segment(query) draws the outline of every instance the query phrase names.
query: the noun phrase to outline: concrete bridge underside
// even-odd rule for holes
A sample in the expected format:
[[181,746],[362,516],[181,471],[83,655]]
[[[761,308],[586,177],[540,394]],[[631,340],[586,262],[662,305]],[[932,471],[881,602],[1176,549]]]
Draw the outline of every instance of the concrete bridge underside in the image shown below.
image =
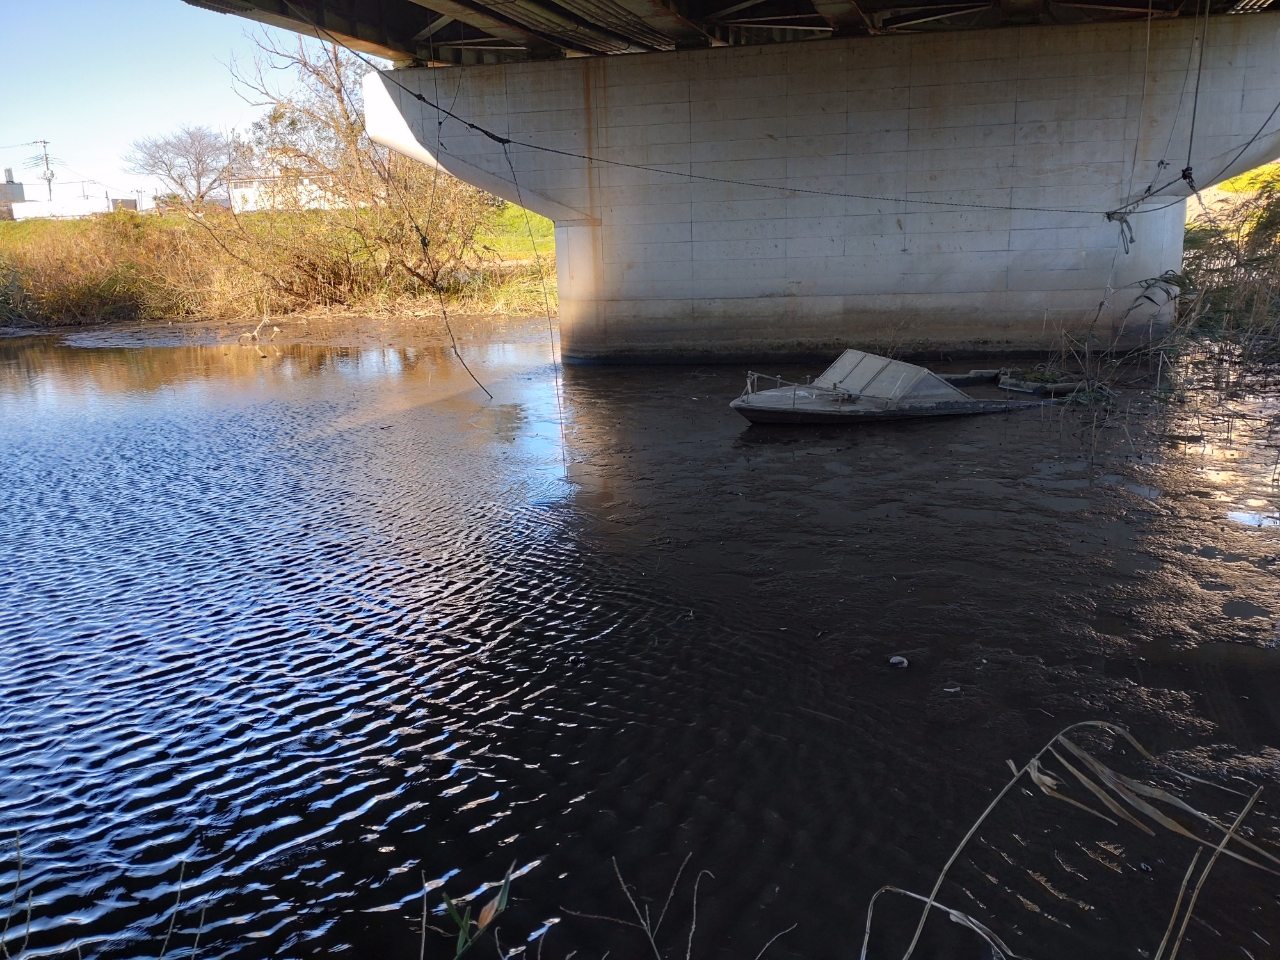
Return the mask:
[[[1180,268],[1187,182],[1176,179],[1188,161],[1201,188],[1280,154],[1280,116],[1269,117],[1280,98],[1280,14],[1210,18],[1200,67],[1200,35],[1191,19],[1159,20],[1147,21],[825,41],[371,74],[366,81],[367,124],[373,139],[555,220],[564,355],[575,360],[723,359],[829,351],[846,344],[979,353],[1049,346],[1066,331],[1104,341],[1142,339],[1163,319],[1141,282]],[[565,153],[501,144],[413,98],[406,87],[503,137]],[[1130,202],[1128,227],[1103,215]],[[1145,189],[1176,183],[1140,203]]]
[[[1105,341],[1141,340],[1168,316],[1143,296],[1145,282],[1180,267],[1187,182],[1177,178],[1185,166],[1201,188],[1280,155],[1280,14],[1263,12],[1269,0],[868,0],[189,0],[196,5],[296,30],[393,60],[396,69],[366,79],[367,121],[375,140],[555,220],[564,352],[569,359],[704,359],[827,352],[843,344],[981,353],[1050,345],[1065,331]],[[519,143],[502,145],[412,97],[404,88],[446,103],[455,115]],[[1127,210],[1127,225],[1102,215]]]

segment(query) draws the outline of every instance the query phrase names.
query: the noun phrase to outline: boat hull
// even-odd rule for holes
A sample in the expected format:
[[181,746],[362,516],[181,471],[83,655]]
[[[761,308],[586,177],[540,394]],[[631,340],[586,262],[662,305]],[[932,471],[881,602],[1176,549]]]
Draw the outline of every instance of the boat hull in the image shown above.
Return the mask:
[[791,407],[783,404],[749,402],[761,394],[755,394],[742,397],[732,402],[731,407],[753,424],[854,424],[990,414],[1045,406],[1043,402],[991,400],[978,400],[922,406],[881,409],[869,409],[847,404],[839,408],[828,401],[822,404],[801,400]]

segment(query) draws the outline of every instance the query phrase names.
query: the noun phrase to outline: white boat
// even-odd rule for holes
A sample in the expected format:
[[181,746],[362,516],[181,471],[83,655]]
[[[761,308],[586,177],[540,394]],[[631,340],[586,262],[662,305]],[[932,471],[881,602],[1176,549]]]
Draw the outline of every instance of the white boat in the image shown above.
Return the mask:
[[[800,385],[751,371],[744,393],[730,405],[752,423],[785,423],[800,424],[864,422],[992,413],[1044,405],[1040,402],[973,398],[946,378],[919,366],[849,348],[814,382]],[[975,371],[954,378],[966,383],[984,379],[980,374],[988,374],[993,382],[1000,371]],[[760,390],[760,380],[775,382],[778,386]]]

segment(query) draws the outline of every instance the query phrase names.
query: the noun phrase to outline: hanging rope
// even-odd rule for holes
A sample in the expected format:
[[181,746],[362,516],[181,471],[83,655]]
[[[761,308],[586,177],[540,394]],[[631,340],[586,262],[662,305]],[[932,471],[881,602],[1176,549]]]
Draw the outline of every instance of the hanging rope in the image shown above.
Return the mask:
[[[704,182],[798,194],[892,204],[912,204],[918,206],[1100,216],[1112,219],[1111,214],[1138,215],[1161,211],[1183,201],[1179,198],[1164,206],[1148,209],[1138,209],[1142,202],[1185,180],[1181,174],[1158,188],[1149,187],[1141,197],[1111,209],[1097,209],[1070,207],[1025,206],[1014,204],[989,204],[869,195],[763,183],[702,175],[587,155],[505,137],[472,122],[422,95],[380,69],[358,51],[347,48],[352,54],[408,95],[445,116],[505,147],[515,146],[577,160]],[[1260,137],[1280,107],[1279,101],[1266,121],[1240,150],[1232,163]],[[330,32],[316,24],[289,0],[285,3],[310,25],[330,38],[335,44],[342,45]],[[1184,84],[1189,77],[1190,63],[1195,50],[1193,37]],[[1157,171],[1169,165],[1165,159],[1157,165]]]
[[550,351],[555,377],[557,411],[561,440],[561,459],[565,477],[568,478],[565,423],[562,402],[563,387],[560,364],[557,357],[548,291],[541,259],[532,228],[531,220],[528,208],[524,205],[516,171],[506,144],[502,147],[516,188],[518,205],[523,211],[529,238],[533,250],[544,301],[549,339]]
[[[407,213],[418,237],[429,270],[433,271],[433,281],[431,286],[436,295],[445,327],[448,334],[455,357],[474,382],[483,390],[491,401],[494,396],[468,366],[459,349],[452,329],[440,284],[430,257],[428,234],[419,228],[407,202],[402,199]],[[429,231],[431,218],[434,212],[435,199],[439,178],[439,168],[437,164],[433,169],[432,190],[429,198],[427,226]],[[443,141],[441,131],[443,120],[437,123],[437,142],[439,147]],[[433,72],[433,81],[437,100],[439,99],[438,90],[438,81]]]
[[1209,22],[1209,0],[1205,0],[1205,8],[1204,23],[1201,35],[1199,57],[1193,99],[1190,129],[1188,140],[1186,165],[1181,174],[1182,179],[1187,182],[1192,192],[1197,192],[1194,179],[1192,163],[1192,153],[1194,142],[1200,89],[1203,67],[1204,54],[1207,43],[1207,34]]
[[1145,37],[1143,85],[1133,155],[1131,161],[1126,194],[1132,195],[1134,177],[1136,172],[1145,116],[1145,104],[1149,82],[1149,74],[1151,31],[1153,15],[1153,0],[1148,0],[1148,6]]
[[[469,376],[492,401],[493,395],[469,367],[461,354],[450,322],[442,293],[431,257],[428,235],[419,225],[408,202],[388,168],[384,172],[384,180],[396,194],[416,234],[429,270],[433,275],[429,285],[437,297],[444,324],[454,355]],[[341,43],[328,31],[312,22],[292,3],[287,4],[314,27],[328,35],[335,46],[351,53],[356,53]],[[428,206],[427,230],[434,210],[434,203],[439,171],[437,166],[432,183],[432,190]],[[337,81],[344,97],[349,101],[353,100],[347,90],[340,70],[336,70]],[[372,67],[369,61],[357,54],[358,59]]]
[[1127,214],[1115,212],[1107,214],[1107,219],[1118,223],[1119,227],[1119,237],[1123,247],[1124,253],[1128,255],[1132,245],[1136,242],[1133,229]]
[[[1157,164],[1156,174],[1141,196],[1118,208],[1118,212],[1131,213],[1157,212],[1182,201],[1182,197],[1154,210],[1143,211],[1138,209],[1139,205],[1149,198],[1157,195],[1179,183],[1186,182],[1191,192],[1198,196],[1191,156],[1194,140],[1204,55],[1206,45],[1209,14],[1209,0],[1205,0],[1205,4],[1202,28],[1199,0],[1196,0],[1195,15],[1191,40],[1177,107],[1174,112],[1163,156]],[[1188,140],[1186,164],[1178,176],[1155,188],[1160,172],[1170,165],[1168,158],[1191,73],[1191,65],[1197,54],[1197,38],[1199,38],[1199,55],[1194,89],[1191,122]],[[1263,132],[1261,127],[1249,142],[1253,142]],[[1146,88],[1146,80],[1144,75],[1144,101]],[[1148,42],[1150,26],[1148,21]],[[1135,167],[1137,154],[1135,146]]]

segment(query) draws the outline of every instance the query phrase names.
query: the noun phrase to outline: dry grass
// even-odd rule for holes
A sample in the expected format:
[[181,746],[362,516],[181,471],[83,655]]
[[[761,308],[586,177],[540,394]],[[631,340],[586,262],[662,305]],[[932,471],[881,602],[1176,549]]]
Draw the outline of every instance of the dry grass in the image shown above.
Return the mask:
[[[1185,872],[1161,871],[1166,884],[1183,875],[1166,923],[1148,925],[1152,936],[1161,938],[1140,953],[1155,960],[1176,960],[1204,885],[1222,856],[1275,876],[1280,876],[1280,857],[1252,841],[1253,831],[1241,829],[1262,794],[1262,786],[1241,780],[1238,789],[1198,777],[1158,760],[1123,726],[1103,721],[1082,721],[1062,729],[1021,768],[1008,761],[1012,776],[971,826],[942,869],[927,896],[894,886],[881,887],[868,904],[861,957],[867,960],[876,903],[883,893],[899,894],[925,903],[902,960],[912,957],[933,909],[982,938],[993,956],[1021,959],[1005,942],[1013,935],[1030,936],[1032,923],[1042,921],[1039,934],[1062,940],[1073,925],[1049,915],[1073,906],[1092,928],[1106,936],[1106,887],[1102,878],[1071,886],[1072,877],[1084,881],[1084,876],[1065,862],[1060,851],[1087,850],[1079,841],[1088,835],[1081,829],[1091,824],[1109,841],[1097,845],[1122,863],[1126,854],[1139,860],[1144,850],[1153,863],[1164,864],[1153,852],[1174,858],[1192,854]],[[1042,795],[1088,815],[1083,823],[1057,814],[1058,824],[1036,813],[1019,821],[1009,844],[991,816],[1014,799],[1016,787],[1033,800],[1032,786]],[[987,916],[988,924],[938,902],[939,893],[949,881],[951,894],[965,895]],[[966,864],[978,868],[962,881],[949,876],[963,856],[974,855],[975,847],[997,852],[999,858]],[[1228,805],[1214,814],[1186,799],[1187,788],[1198,788]],[[1103,750],[1144,767],[1143,775],[1124,775],[1098,757]],[[979,902],[969,886],[976,878],[990,883]],[[1142,900],[1129,884],[1131,911]],[[1124,885],[1124,871],[1114,861],[1110,865]],[[1009,928],[1004,940],[993,931],[992,926]],[[997,907],[1001,884],[1010,897]],[[1063,870],[1042,866],[1051,857]],[[1002,879],[989,874],[1013,867]],[[1143,861],[1141,871],[1153,870]]]
[[177,217],[142,217],[125,211],[78,222],[40,221],[0,224],[0,322],[22,325],[81,324],[160,316],[225,315],[244,292],[244,279],[238,270],[210,255],[207,241]]
[[[208,214],[202,226],[180,211],[156,217],[123,211],[79,221],[36,221],[0,223],[0,324],[33,327],[94,324],[143,319],[210,318],[239,319],[325,307],[356,311],[406,310],[439,312],[439,299],[431,286],[388,274],[374,263],[362,264],[336,226],[321,215],[303,218],[265,214],[236,218],[248,238],[225,249],[207,227],[222,228],[231,215],[221,211]],[[447,308],[475,315],[534,315],[544,312],[543,286],[532,258],[509,259],[481,255],[470,258],[440,285]],[[523,253],[528,237],[504,233],[503,211],[497,210],[487,236]],[[538,239],[552,310],[556,308],[555,262]]]
[[1268,165],[1231,182],[1234,192],[1208,206],[1190,225],[1185,238],[1184,272],[1177,280],[1180,293],[1179,316],[1172,333],[1174,340],[1207,338],[1237,347],[1247,359],[1280,361],[1280,166]]

